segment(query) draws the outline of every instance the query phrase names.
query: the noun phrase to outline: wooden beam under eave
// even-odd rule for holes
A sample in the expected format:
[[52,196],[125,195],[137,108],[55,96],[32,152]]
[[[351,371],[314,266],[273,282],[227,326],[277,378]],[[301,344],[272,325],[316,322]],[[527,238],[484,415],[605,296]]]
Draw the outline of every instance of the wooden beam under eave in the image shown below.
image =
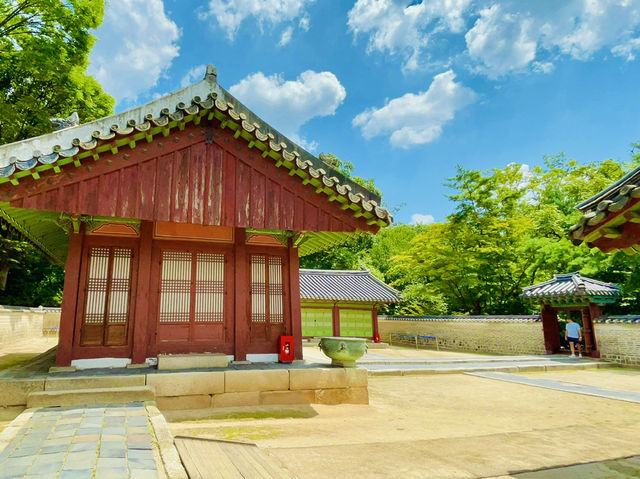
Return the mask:
[[622,237],[622,233],[621,228],[611,227],[604,227],[599,229],[603,237],[611,239],[617,239],[621,237]]
[[629,222],[634,223],[640,223],[640,212],[636,211],[629,211],[625,213],[625,217],[627,218]]

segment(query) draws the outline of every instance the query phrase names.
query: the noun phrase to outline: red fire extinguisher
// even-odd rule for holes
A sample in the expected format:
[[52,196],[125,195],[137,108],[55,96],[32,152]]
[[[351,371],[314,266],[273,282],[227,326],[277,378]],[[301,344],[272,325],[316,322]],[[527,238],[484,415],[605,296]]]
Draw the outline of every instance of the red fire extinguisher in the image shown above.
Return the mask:
[[293,336],[280,336],[279,362],[285,363],[289,363],[293,362],[294,358]]

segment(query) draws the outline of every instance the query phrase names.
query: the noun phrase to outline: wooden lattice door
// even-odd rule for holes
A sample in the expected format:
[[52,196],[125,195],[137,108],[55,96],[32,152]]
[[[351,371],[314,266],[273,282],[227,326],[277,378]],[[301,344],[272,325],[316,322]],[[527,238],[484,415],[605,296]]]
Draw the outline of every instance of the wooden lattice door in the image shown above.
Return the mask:
[[286,301],[288,289],[285,272],[286,268],[285,257],[280,255],[274,255],[258,253],[249,253],[250,277],[250,340],[249,353],[277,352],[277,344],[279,336],[285,334],[287,327]]
[[157,343],[159,352],[189,352],[193,351],[228,352],[232,349],[232,330],[228,318],[232,309],[228,292],[229,279],[232,269],[228,267],[228,252],[223,250],[203,250],[195,248],[167,249],[158,252],[159,261],[158,316]]
[[84,279],[83,302],[79,342],[80,347],[110,347],[127,346],[130,341],[130,321],[132,297],[132,275],[134,263],[134,247],[129,247],[104,244],[89,244],[85,250],[84,261]]

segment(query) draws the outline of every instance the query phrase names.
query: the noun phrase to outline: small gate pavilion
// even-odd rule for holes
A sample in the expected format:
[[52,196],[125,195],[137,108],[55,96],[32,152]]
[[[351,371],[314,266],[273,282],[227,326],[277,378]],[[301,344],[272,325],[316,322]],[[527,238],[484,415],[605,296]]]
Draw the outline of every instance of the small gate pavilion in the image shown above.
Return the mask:
[[594,327],[594,320],[602,316],[602,305],[614,303],[621,294],[619,286],[584,277],[577,273],[554,275],[553,279],[542,283],[524,288],[522,297],[541,306],[541,314],[546,353],[553,354],[559,351],[561,343],[561,334],[558,322],[558,311],[580,311],[582,316],[582,331],[586,354],[595,358],[600,357],[598,349]]
[[265,123],[219,85],[215,69],[209,65],[204,80],[132,110],[23,141],[0,146],[0,216],[55,261],[66,266],[57,365],[66,366],[78,359],[113,358],[138,364],[161,353],[217,352],[232,356],[235,360],[276,358],[279,335],[294,335],[295,358],[302,358],[299,277],[299,257],[339,244],[356,231],[376,232],[393,221],[390,214],[380,206],[380,198],[334,170]]
[[378,309],[380,305],[399,302],[401,300],[399,292],[389,286],[366,270],[328,270],[300,269],[301,308],[302,312],[302,337],[337,336],[362,337],[373,339],[378,335]]

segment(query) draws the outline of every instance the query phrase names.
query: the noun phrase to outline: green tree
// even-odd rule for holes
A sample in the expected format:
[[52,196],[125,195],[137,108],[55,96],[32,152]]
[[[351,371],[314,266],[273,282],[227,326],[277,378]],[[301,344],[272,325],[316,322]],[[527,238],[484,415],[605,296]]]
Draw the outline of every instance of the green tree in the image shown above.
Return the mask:
[[0,145],[50,132],[52,128],[49,119],[55,117],[67,117],[76,110],[82,123],[111,114],[114,106],[114,99],[103,92],[101,87],[94,78],[84,73],[88,64],[88,56],[95,39],[89,32],[101,25],[105,3],[101,0],[36,0],[22,1],[0,0],[0,122]]
[[[0,145],[51,132],[50,118],[69,116],[76,111],[82,123],[111,114],[114,106],[114,99],[105,93],[94,78],[84,73],[88,64],[88,56],[95,39],[89,32],[101,25],[105,3],[101,0],[0,0]],[[0,296],[0,304],[51,305],[59,304],[63,273],[62,269],[51,264],[31,245],[5,232],[0,232],[0,289],[4,290]]]
[[320,153],[318,156],[323,162],[335,170],[338,171],[350,179],[355,183],[363,187],[369,191],[382,198],[382,192],[376,187],[373,178],[364,178],[352,175],[354,168],[353,163],[339,159],[338,157],[331,153]]

